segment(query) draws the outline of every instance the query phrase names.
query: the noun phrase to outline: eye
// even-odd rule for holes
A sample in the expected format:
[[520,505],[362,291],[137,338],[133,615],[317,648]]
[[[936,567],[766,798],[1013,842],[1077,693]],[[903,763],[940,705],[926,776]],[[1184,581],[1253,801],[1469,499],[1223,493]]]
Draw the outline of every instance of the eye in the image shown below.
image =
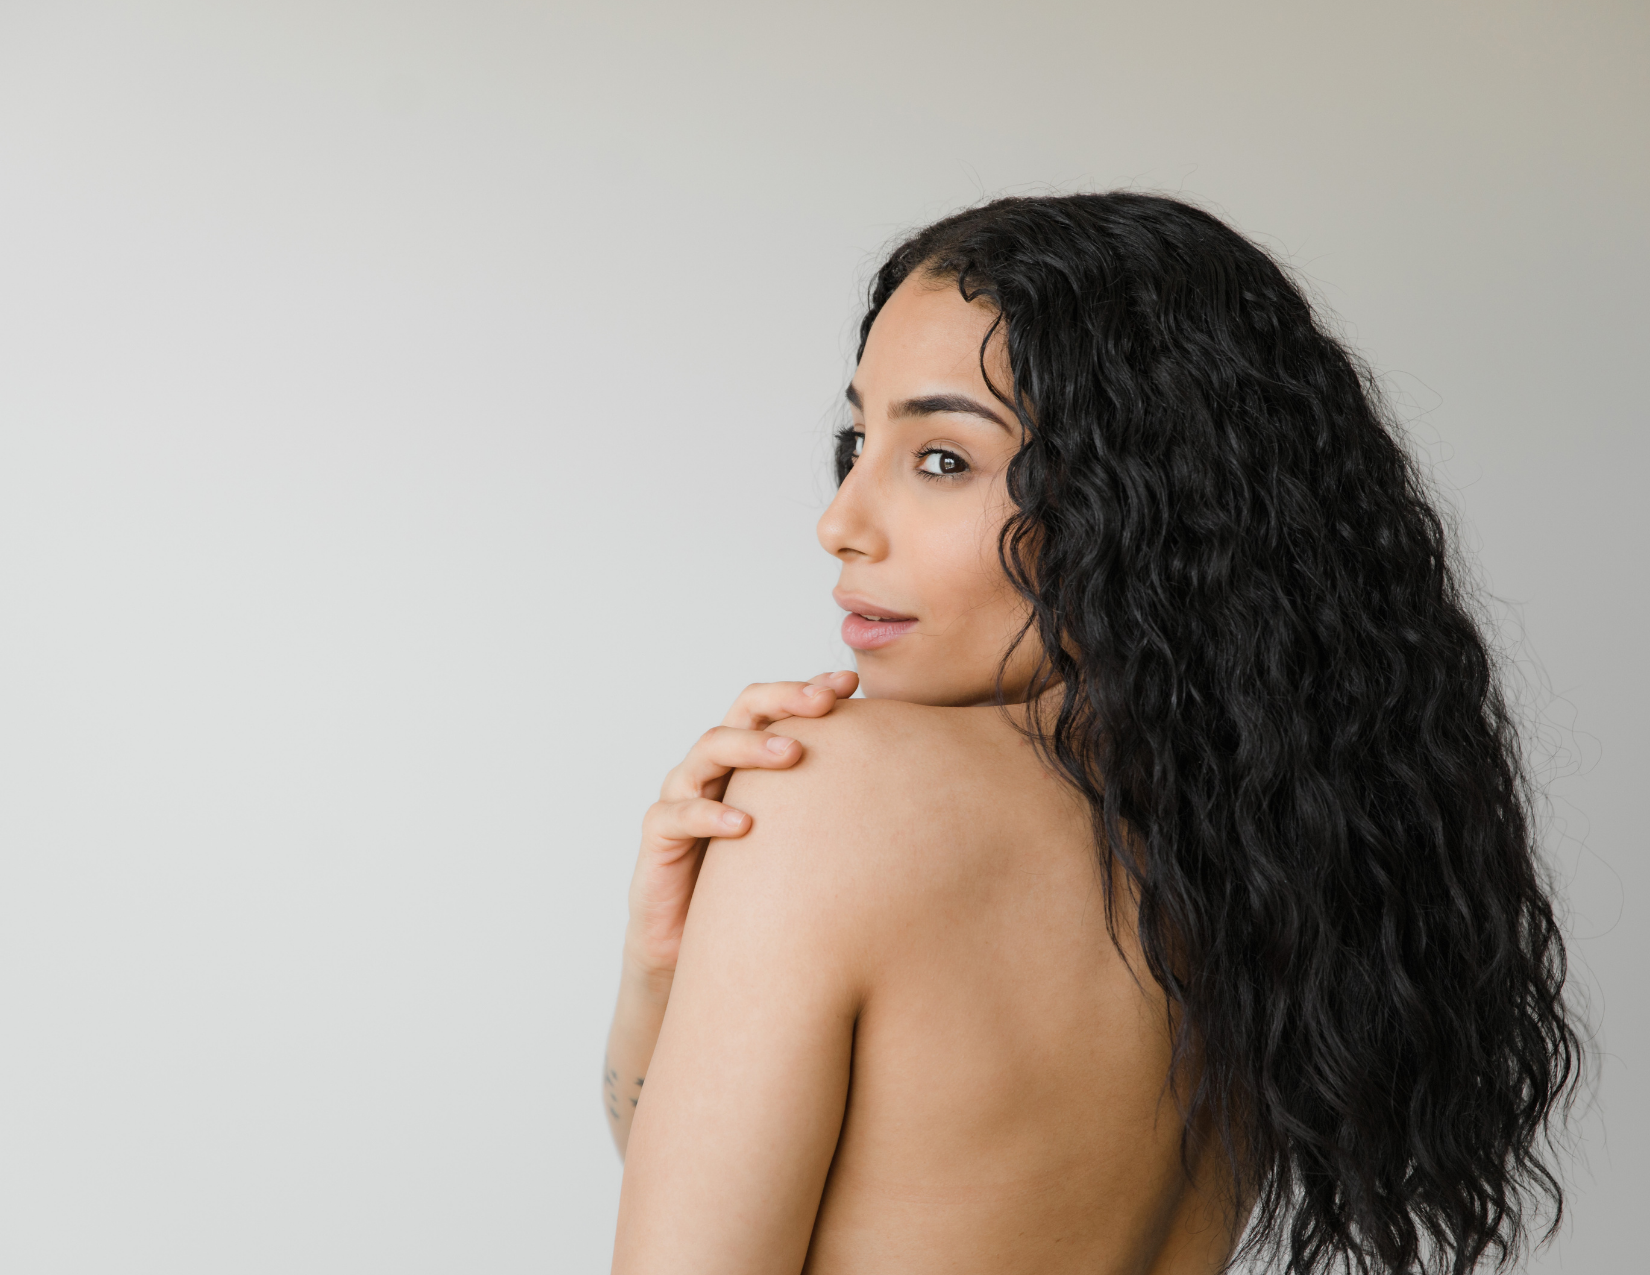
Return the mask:
[[854,430],[850,425],[841,429],[836,433],[834,455],[836,479],[839,484],[845,479],[855,460],[862,453],[864,442],[864,433]]
[[957,476],[968,472],[970,467],[960,456],[947,451],[936,449],[924,449],[917,453],[920,463],[917,471],[927,477],[944,477]]

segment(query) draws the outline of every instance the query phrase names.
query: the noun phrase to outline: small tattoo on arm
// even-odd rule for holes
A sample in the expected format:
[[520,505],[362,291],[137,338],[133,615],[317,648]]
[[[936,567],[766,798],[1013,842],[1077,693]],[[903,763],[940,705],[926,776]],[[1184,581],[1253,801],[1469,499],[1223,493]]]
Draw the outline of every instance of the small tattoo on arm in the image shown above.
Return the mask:
[[[604,1100],[610,1119],[616,1122],[620,1119],[621,1106],[617,1089],[620,1077],[616,1069],[612,1068],[610,1061],[604,1058],[603,1070]],[[636,1077],[632,1083],[639,1090],[644,1084],[644,1077]],[[628,1098],[629,1103],[634,1109],[638,1104],[638,1097],[633,1096]]]

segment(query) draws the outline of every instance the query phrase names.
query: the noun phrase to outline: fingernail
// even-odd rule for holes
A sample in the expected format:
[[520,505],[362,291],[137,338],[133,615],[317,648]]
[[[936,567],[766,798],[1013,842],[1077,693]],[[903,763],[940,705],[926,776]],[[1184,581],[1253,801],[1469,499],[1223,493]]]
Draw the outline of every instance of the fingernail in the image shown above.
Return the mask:
[[769,751],[777,755],[783,755],[788,751],[793,741],[789,737],[773,736],[766,741],[766,746]]
[[723,812],[721,816],[721,820],[725,826],[732,828],[740,826],[743,822],[745,817],[743,813],[732,809]]
[[816,698],[827,693],[829,688],[821,685],[813,684],[808,684],[804,689],[804,694],[812,698]]

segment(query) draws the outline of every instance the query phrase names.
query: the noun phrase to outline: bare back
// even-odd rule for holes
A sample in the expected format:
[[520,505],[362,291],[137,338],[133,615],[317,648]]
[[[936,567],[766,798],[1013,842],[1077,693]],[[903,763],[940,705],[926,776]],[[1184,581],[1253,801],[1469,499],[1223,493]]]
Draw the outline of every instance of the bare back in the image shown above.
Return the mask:
[[899,872],[916,872],[920,898],[856,1025],[847,1113],[810,1248],[808,1272],[1215,1271],[1229,1248],[1215,1203],[1190,1189],[1180,1164],[1180,1119],[1167,1089],[1168,1041],[1161,996],[1141,987],[1108,937],[1088,811],[994,710],[931,709],[873,703],[902,781],[900,836],[885,849]]
[[[808,754],[791,773],[739,772],[731,799],[754,814],[758,827],[746,841],[712,845],[698,889],[716,891],[719,872],[776,874],[734,910],[700,917],[697,894],[688,924],[735,928],[754,905],[803,880],[812,900],[798,900],[794,929],[823,914],[841,918],[792,978],[826,983],[813,1017],[837,1018],[790,1065],[809,1095],[825,1090],[824,1115],[793,1134],[799,1156],[812,1138],[826,1137],[802,1268],[813,1275],[1107,1272],[1132,1275],[1205,1275],[1219,1270],[1232,1245],[1216,1192],[1193,1188],[1181,1166],[1181,1121],[1166,1082],[1170,1050],[1162,997],[1148,978],[1142,986],[1109,938],[1087,808],[1040,764],[1032,748],[996,710],[935,708],[881,701],[854,701],[822,720],[786,722]],[[669,1015],[647,1097],[673,1105],[705,1099],[706,1082],[672,1089]],[[764,825],[795,825],[798,849],[775,836],[772,859],[759,859]],[[713,1119],[668,1145],[682,1158],[722,1126]],[[793,1256],[736,1269],[796,1269]],[[765,1081],[741,1083],[759,1112]],[[712,1049],[708,1033],[694,1036],[682,1051]],[[653,1092],[662,1057],[668,1099]],[[739,979],[729,958],[711,978]],[[632,1147],[648,1136],[643,1109]]]
[[1163,1001],[1149,981],[1143,990],[1109,938],[1087,807],[1042,767],[1030,746],[993,711],[872,704],[893,756],[864,759],[897,770],[899,791],[878,794],[903,806],[886,850],[892,873],[915,873],[913,908],[856,1025],[848,1106],[805,1268],[816,1275],[870,1271],[1185,1272],[1216,1271],[1229,1248],[1216,1204],[1190,1188],[1180,1163],[1180,1116],[1165,1086],[1169,1057]]

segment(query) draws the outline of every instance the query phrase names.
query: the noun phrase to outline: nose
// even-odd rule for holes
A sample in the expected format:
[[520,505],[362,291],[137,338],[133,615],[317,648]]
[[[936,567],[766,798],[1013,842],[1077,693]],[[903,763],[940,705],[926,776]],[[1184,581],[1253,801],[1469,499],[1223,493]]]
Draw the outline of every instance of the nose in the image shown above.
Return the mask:
[[873,478],[863,455],[850,470],[817,525],[816,534],[826,552],[844,562],[855,560],[879,560],[887,555],[887,537],[877,513],[878,504]]

